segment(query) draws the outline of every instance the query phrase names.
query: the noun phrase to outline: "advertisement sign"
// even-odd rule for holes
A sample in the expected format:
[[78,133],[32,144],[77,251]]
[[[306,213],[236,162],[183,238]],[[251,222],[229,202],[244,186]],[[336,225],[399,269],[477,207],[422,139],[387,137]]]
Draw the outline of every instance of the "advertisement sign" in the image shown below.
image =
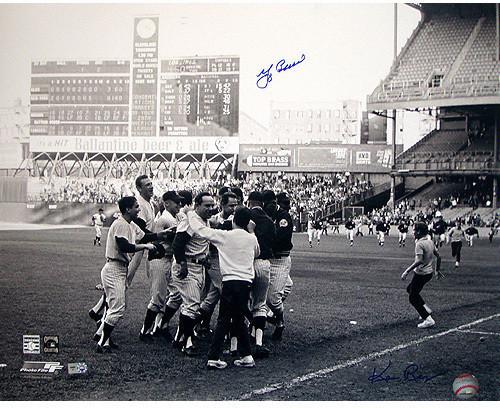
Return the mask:
[[167,138],[151,137],[91,137],[57,136],[46,137],[36,136],[30,136],[30,152],[59,152],[92,153],[172,153],[215,154],[219,153],[224,154],[237,154],[239,150],[239,137],[171,137]]

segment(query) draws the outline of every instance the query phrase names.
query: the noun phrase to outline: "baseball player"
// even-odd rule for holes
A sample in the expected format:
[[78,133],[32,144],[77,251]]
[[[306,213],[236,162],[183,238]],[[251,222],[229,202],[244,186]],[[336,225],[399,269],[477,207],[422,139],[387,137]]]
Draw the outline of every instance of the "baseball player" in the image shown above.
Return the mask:
[[[150,260],[151,290],[151,298],[147,310],[143,325],[139,336],[141,340],[148,341],[155,327],[155,320],[159,313],[163,311],[171,283],[171,271],[173,251],[170,244],[166,242],[161,242],[165,252],[165,256],[159,259]],[[178,225],[178,220],[176,217],[180,209],[181,197],[174,191],[168,191],[162,195],[162,200],[164,209],[162,213],[159,213],[154,223],[154,232],[159,232],[163,230],[170,230]],[[157,335],[162,334],[169,340],[169,333],[167,327],[159,327],[155,332]]]
[[[222,277],[219,265],[219,255],[216,247],[212,244],[209,249],[210,261],[210,266],[207,271],[208,277],[205,282],[205,286],[209,288],[200,306],[200,312],[202,319],[199,328],[197,328],[196,333],[202,336],[210,333],[210,325],[211,317],[220,297],[220,293],[222,286]],[[232,218],[235,209],[238,204],[238,198],[234,193],[226,192],[222,191],[220,204],[222,209],[220,212],[210,218],[209,222],[211,227],[228,230],[232,229]]]
[[[173,343],[175,348],[180,348],[185,355],[191,357],[196,356],[197,352],[193,342],[194,327],[200,320],[201,291],[203,290],[205,278],[205,269],[207,265],[209,245],[207,239],[200,236],[193,231],[186,217],[178,224],[175,238],[173,242],[174,260],[172,268],[172,279],[182,299],[182,303],[180,307],[179,323],[177,333]],[[207,192],[200,192],[195,198],[194,215],[203,223],[208,226],[208,219],[212,216],[215,202],[212,196]]]
[[308,239],[310,248],[312,248],[312,242],[314,238],[315,234],[314,228],[314,224],[313,217],[311,213],[309,213],[308,216],[307,227]]
[[385,217],[382,217],[380,221],[377,224],[376,228],[378,239],[378,243],[380,246],[384,246],[385,240],[385,236],[388,232],[390,227],[388,223],[386,222]]
[[475,235],[478,239],[479,237],[479,233],[477,229],[473,226],[469,226],[465,231],[465,239],[468,245],[471,247],[473,246],[473,239]]
[[338,233],[340,234],[340,224],[339,220],[335,218],[333,221],[333,234]]
[[[426,283],[432,279],[433,275],[438,279],[443,275],[440,272],[441,259],[438,251],[434,244],[428,237],[428,226],[424,223],[416,223],[414,227],[415,239],[415,261],[401,274],[401,279],[405,280],[410,271],[414,271],[413,279],[407,288],[410,304],[416,309],[423,321],[416,326],[419,328],[427,328],[436,324],[431,315],[432,310],[427,306],[420,293]],[[435,272],[433,265],[433,257],[434,255],[437,259]]]
[[199,235],[207,239],[217,247],[220,261],[220,270],[222,278],[222,287],[219,313],[217,324],[208,355],[207,368],[212,369],[224,369],[228,364],[220,359],[225,336],[228,332],[231,324],[237,338],[239,350],[243,357],[234,361],[234,365],[249,368],[255,367],[255,363],[251,353],[250,341],[247,328],[244,322],[245,317],[250,315],[248,308],[251,284],[254,277],[254,259],[261,253],[256,236],[247,231],[252,216],[251,210],[240,205],[234,212],[232,223],[232,229],[228,231],[218,230],[209,228],[191,213],[188,214],[191,228]]
[[408,224],[405,219],[401,219],[401,221],[398,226],[399,236],[398,243],[399,241],[399,247],[405,247],[406,235],[407,237],[408,229]]
[[[265,212],[262,207],[262,194],[257,191],[253,191],[248,195],[247,206],[251,210],[252,220],[256,225],[255,232],[260,248],[260,254],[254,262],[255,277],[251,289],[251,308],[253,319],[252,323],[256,345],[255,358],[266,358],[269,354],[269,350],[263,346],[263,334],[265,329],[267,312],[266,305],[271,269],[271,261],[276,232],[274,222]],[[235,351],[237,344],[233,336],[231,339],[231,351]]]
[[[146,230],[149,232],[153,231],[154,221],[156,212],[156,208],[152,199],[154,191],[152,182],[147,175],[139,175],[135,181],[135,185],[138,192],[137,199],[141,211],[140,212],[141,216],[134,221],[142,230],[146,232]],[[135,253],[130,263],[129,268],[130,284],[141,263],[143,257],[144,251]],[[149,262],[146,262],[146,273],[149,279],[150,273],[150,269]]]
[[433,235],[433,240],[436,247],[441,247],[446,238],[446,231],[448,227],[447,223],[443,219],[441,212],[437,211],[435,214],[435,218],[432,224],[431,231]]
[[133,197],[128,196],[120,199],[118,204],[122,217],[118,218],[111,226],[109,230],[106,245],[106,257],[107,261],[101,272],[101,278],[109,307],[103,320],[102,334],[97,345],[97,353],[109,352],[111,348],[110,341],[111,332],[123,316],[126,308],[126,291],[128,271],[128,266],[132,258],[129,254],[148,249],[155,251],[155,247],[152,243],[140,244],[135,244],[136,240],[143,238],[144,233],[130,225],[132,221],[136,219],[140,210],[137,200]]
[[101,246],[101,242],[102,230],[106,217],[102,208],[100,208],[97,213],[96,213],[92,216],[92,220],[95,230],[95,238],[93,242],[94,246],[99,245],[97,246]]
[[448,233],[448,235],[451,241],[452,257],[454,257],[456,261],[455,264],[455,268],[458,268],[461,260],[461,256],[462,242],[465,237],[464,231],[462,230],[460,221],[456,221],[456,226],[452,228]]
[[[290,252],[293,248],[292,239],[293,228],[292,219],[289,213],[290,207],[290,200],[285,192],[277,194],[277,202],[279,206],[277,213],[275,224],[276,232],[276,239],[273,246],[273,256],[270,260],[270,277],[269,288],[267,296],[267,305],[273,314],[276,326],[272,336],[273,340],[281,340],[285,325],[284,322],[284,314],[283,299],[290,293],[293,283],[290,278],[291,262]],[[320,229],[317,230],[319,246]],[[288,293],[285,295],[285,288]]]
[[317,242],[317,246],[320,246],[321,227],[321,223],[318,219],[313,222],[313,239],[316,238]]
[[351,246],[353,246],[354,240],[354,231],[355,225],[352,218],[350,216],[345,224],[346,234]]
[[356,231],[355,235],[356,237],[360,236],[362,237],[364,236],[362,230],[363,222],[361,217],[354,219],[356,227]]

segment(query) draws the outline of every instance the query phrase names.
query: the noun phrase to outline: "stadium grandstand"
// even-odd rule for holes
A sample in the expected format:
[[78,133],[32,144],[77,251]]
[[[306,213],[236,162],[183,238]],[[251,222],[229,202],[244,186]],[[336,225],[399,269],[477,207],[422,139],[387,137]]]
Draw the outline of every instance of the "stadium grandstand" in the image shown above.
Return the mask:
[[401,200],[410,200],[414,206],[437,208],[437,202],[463,216],[471,213],[479,207],[486,207],[483,213],[494,214],[497,207],[499,169],[498,142],[500,111],[500,84],[499,27],[498,4],[431,4],[411,4],[421,12],[421,21],[395,59],[387,76],[367,98],[367,109],[376,112],[386,111],[393,112],[391,118],[396,118],[396,110],[420,111],[427,112],[436,116],[436,128],[411,147],[396,156],[391,173],[394,183],[398,180],[404,184],[420,180],[423,187],[404,195]]

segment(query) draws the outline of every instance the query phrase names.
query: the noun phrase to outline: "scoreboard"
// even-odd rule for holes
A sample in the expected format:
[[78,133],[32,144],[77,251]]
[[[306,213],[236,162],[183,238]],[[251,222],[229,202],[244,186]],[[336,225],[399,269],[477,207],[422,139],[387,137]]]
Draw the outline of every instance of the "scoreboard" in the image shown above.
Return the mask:
[[129,119],[129,85],[130,63],[126,61],[56,61],[52,62],[33,62],[30,95],[31,102],[30,123],[30,134],[36,136],[127,136]]
[[233,136],[238,134],[239,102],[239,57],[192,57],[165,60],[161,62],[160,93],[160,119],[159,136]]

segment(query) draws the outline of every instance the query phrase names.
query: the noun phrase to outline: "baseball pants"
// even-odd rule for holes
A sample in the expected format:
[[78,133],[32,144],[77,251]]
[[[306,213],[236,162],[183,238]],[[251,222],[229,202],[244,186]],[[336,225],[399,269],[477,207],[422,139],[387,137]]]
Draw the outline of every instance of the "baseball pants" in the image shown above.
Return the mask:
[[404,233],[400,232],[399,235],[399,241],[400,243],[406,240],[407,233]]
[[290,276],[289,275],[283,292],[282,301],[284,302],[291,292],[293,286],[293,282]]
[[194,320],[195,320],[200,316],[201,294],[204,286],[205,278],[204,266],[187,261],[188,274],[184,279],[180,279],[177,274],[180,267],[174,260],[172,267],[172,280],[178,291],[182,300],[182,303],[180,307],[180,313]]
[[253,317],[264,317],[267,315],[266,304],[270,282],[271,265],[270,260],[261,259],[257,259],[254,261],[255,277],[251,289],[251,300]]
[[461,258],[461,254],[462,242],[460,241],[452,241],[451,244],[452,256],[455,257],[457,262],[460,262]]
[[414,273],[413,279],[407,287],[407,291],[409,295],[409,300],[412,305],[417,311],[424,321],[429,315],[427,311],[424,307],[425,302],[420,294],[425,284],[429,282],[432,278],[433,274],[419,275]]
[[283,312],[283,297],[285,288],[288,280],[291,267],[291,259],[289,255],[285,257],[270,259],[271,267],[269,289],[267,299],[267,304],[268,306],[274,314],[279,314]]
[[242,357],[251,354],[251,349],[249,336],[247,328],[244,322],[245,315],[248,314],[248,303],[251,284],[249,282],[233,280],[222,283],[222,291],[220,303],[220,308],[216,327],[208,355],[208,360],[215,360],[219,359],[223,349],[225,335],[229,332],[230,325],[233,331],[232,335],[236,336],[238,340],[238,349]]
[[97,225],[95,225],[95,234],[96,238],[101,238],[102,234],[101,226]]
[[465,238],[468,244],[468,245],[472,247],[473,245],[473,241],[474,235],[469,235],[465,234]]
[[161,259],[155,259],[150,262],[151,290],[151,298],[147,308],[154,312],[158,313],[164,310],[168,294],[168,288],[171,278],[171,273],[172,261],[168,258],[163,258]]
[[385,241],[385,233],[380,231],[378,233],[378,240],[380,243],[384,243]]
[[347,230],[346,232],[348,240],[351,241],[355,240],[354,239],[354,230]]
[[201,303],[200,309],[208,314],[211,314],[215,308],[216,305],[219,300],[222,287],[222,276],[220,271],[219,258],[218,254],[215,256],[210,257],[210,267],[208,270],[208,275],[209,279],[205,282],[210,284],[207,292],[204,298]]
[[126,288],[127,266],[124,264],[114,261],[108,261],[101,270],[101,278],[108,305],[108,309],[104,318],[104,322],[114,327],[123,317],[126,307]]

